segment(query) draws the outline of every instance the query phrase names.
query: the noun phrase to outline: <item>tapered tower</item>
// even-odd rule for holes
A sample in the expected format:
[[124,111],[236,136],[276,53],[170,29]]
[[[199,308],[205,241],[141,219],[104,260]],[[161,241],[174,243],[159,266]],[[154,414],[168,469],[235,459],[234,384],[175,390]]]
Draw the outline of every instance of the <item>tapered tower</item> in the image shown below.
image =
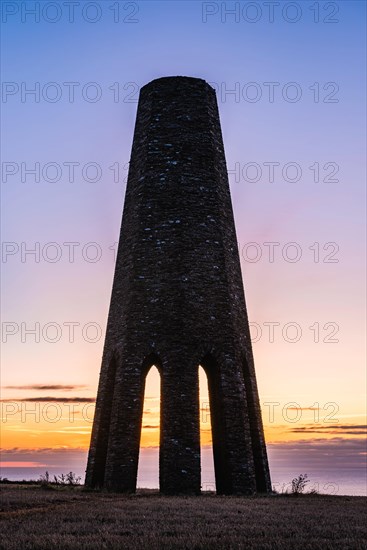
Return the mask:
[[186,77],[167,77],[152,81],[141,89],[139,101],[102,364],[86,477],[86,486],[128,492],[135,491],[146,375],[152,365],[156,365],[161,375],[160,460],[160,490],[165,494],[200,493],[200,445],[198,367],[202,365],[208,377],[216,485],[218,494],[247,494],[271,491],[271,485],[252,352],[221,130],[215,92],[204,80]]

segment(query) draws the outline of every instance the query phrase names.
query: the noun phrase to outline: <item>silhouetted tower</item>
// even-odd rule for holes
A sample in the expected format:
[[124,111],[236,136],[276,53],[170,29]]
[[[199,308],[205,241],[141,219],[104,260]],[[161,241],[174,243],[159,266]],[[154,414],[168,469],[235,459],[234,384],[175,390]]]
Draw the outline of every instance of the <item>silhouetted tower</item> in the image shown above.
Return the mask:
[[204,80],[186,77],[168,77],[155,80],[143,87],[140,94],[105,343],[85,485],[120,491],[135,491],[146,375],[152,365],[157,366],[161,376],[160,463],[160,491],[169,494],[200,492],[200,447],[198,366],[202,365],[208,378],[216,485],[219,494],[266,492],[271,490],[270,478],[259,403],[229,187],[215,91]]

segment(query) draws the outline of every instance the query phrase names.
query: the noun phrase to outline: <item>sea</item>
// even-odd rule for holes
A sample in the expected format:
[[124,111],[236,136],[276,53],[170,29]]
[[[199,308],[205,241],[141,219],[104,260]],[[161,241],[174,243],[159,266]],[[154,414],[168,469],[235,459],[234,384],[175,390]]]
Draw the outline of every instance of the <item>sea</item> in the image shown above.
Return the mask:
[[[306,485],[305,492],[313,490],[323,494],[367,496],[367,470],[364,462],[348,462],[334,461],[329,456],[329,465],[325,459],[325,464],[319,460],[314,463],[306,458],[296,460],[291,456],[287,459],[278,449],[270,447],[268,451],[272,485],[274,490],[280,493],[291,492],[291,485],[292,479],[297,477],[301,474],[307,474],[308,483]],[[1,477],[16,481],[25,480],[36,480],[43,476],[47,470],[51,479],[56,476],[73,471],[83,483],[85,474],[86,452],[79,462],[74,459],[69,465],[66,459],[61,467],[57,465],[33,467],[1,467],[0,472]],[[159,461],[159,448],[143,448],[140,453],[138,476],[138,487],[154,489],[159,487],[158,465]],[[203,491],[215,491],[215,481],[213,460],[211,449],[203,447],[201,453],[201,483]]]

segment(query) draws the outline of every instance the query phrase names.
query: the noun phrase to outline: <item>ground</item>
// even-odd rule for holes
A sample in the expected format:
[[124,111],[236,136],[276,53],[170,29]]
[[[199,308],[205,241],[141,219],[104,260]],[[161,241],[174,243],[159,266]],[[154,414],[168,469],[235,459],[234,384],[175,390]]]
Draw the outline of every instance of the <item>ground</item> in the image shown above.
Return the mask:
[[143,491],[135,495],[108,494],[99,492],[86,492],[80,487],[46,489],[39,486],[11,485],[1,485],[1,548],[8,550],[59,548],[65,550],[118,548],[139,550],[204,549],[280,549],[324,550],[347,549],[367,549],[366,497],[308,495],[276,495],[249,497],[227,497],[210,494],[194,497],[166,497],[154,492]]

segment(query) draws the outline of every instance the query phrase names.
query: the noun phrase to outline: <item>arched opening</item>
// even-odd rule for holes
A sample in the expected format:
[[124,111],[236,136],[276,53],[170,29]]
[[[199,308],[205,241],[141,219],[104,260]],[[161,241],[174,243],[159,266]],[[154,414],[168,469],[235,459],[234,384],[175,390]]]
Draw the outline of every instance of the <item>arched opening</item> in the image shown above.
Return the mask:
[[210,401],[207,375],[203,367],[199,364],[199,393],[200,415],[200,445],[201,467],[201,487],[203,492],[210,491],[216,491],[213,451],[213,444],[212,429],[210,409]]
[[159,489],[159,456],[160,434],[160,416],[161,384],[161,377],[159,371],[159,366],[155,364],[151,364],[146,367],[145,371],[144,398],[139,457],[137,481],[137,488]]

